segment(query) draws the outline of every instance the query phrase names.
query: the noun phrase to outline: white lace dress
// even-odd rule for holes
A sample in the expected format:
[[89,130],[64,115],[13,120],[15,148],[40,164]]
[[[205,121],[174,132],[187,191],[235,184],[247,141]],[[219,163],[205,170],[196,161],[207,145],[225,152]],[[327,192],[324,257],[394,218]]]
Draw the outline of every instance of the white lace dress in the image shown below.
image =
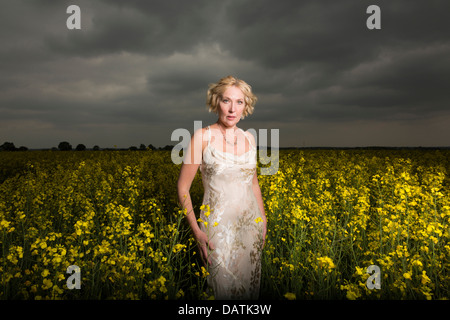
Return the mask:
[[202,161],[200,168],[204,189],[203,205],[209,205],[210,209],[209,215],[206,208],[200,212],[200,217],[207,225],[200,221],[200,226],[216,249],[209,253],[211,262],[208,268],[208,284],[212,289],[216,299],[257,299],[259,294],[261,271],[261,253],[263,241],[262,235],[263,229],[262,215],[252,189],[252,181],[256,168],[256,148],[249,140],[250,150],[239,156],[218,150],[211,145],[211,130],[208,125],[206,132],[208,136],[208,145],[204,148]]

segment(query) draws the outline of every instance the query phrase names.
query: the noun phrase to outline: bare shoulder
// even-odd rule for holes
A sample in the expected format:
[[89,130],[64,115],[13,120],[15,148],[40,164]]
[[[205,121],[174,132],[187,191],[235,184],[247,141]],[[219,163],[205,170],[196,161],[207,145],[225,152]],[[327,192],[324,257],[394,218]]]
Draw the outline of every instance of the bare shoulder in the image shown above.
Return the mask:
[[207,130],[209,129],[208,127],[204,127],[199,129],[194,132],[193,139],[196,141],[207,141]]
[[208,132],[209,128],[207,127],[203,127],[205,128],[201,128],[195,131],[193,136],[192,139],[192,143],[197,145],[197,144],[202,146],[202,152],[208,143]]
[[244,133],[249,139],[253,146],[256,146],[255,138],[254,138],[253,134],[249,131],[244,131]]

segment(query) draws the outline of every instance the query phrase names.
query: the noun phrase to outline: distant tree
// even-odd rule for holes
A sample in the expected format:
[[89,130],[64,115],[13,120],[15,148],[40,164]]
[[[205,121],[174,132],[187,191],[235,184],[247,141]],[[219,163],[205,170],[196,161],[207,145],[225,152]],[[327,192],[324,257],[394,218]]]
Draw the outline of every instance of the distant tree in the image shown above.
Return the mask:
[[99,151],[100,149],[101,148],[97,145],[96,144],[93,148],[94,151]]
[[153,150],[157,149],[151,144],[149,144],[148,147],[148,149]]
[[169,151],[173,149],[173,146],[171,145],[167,145],[164,147],[159,149],[164,150],[168,150]]
[[144,144],[140,144],[139,150],[144,151],[146,150],[146,146]]
[[20,146],[18,149],[18,151],[28,151],[28,148],[24,146]]
[[0,146],[0,150],[3,151],[15,151],[17,150],[14,144],[15,143],[9,142],[4,142],[3,145]]
[[78,151],[84,151],[86,150],[86,146],[83,144],[78,144],[75,150]]
[[130,146],[128,150],[133,151],[134,151],[138,150],[136,146],[131,146],[131,148]]
[[61,151],[68,151],[72,150],[72,145],[69,143],[65,141],[59,143],[58,148]]

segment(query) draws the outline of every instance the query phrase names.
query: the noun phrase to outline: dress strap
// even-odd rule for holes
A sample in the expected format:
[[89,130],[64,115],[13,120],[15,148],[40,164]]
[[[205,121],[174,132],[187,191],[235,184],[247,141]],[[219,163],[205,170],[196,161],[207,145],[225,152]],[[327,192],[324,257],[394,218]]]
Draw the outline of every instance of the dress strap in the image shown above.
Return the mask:
[[208,147],[210,145],[211,135],[211,130],[209,125],[207,126],[208,136],[208,145],[207,143]]
[[244,136],[245,136],[248,141],[250,145],[250,146],[255,147],[252,143],[243,129],[239,128],[242,132]]

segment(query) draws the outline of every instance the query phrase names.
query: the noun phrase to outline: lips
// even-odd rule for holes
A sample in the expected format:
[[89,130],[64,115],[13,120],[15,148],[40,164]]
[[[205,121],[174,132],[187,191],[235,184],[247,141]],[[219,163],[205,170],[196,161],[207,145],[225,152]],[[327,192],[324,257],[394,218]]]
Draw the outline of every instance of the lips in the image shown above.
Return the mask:
[[233,116],[227,116],[227,119],[232,120],[233,120],[237,117]]

